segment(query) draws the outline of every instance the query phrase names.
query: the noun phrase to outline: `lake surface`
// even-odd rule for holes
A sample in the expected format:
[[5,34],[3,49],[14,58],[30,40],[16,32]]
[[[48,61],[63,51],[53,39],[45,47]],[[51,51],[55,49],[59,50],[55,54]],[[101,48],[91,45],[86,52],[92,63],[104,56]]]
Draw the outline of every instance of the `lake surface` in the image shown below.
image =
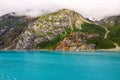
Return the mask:
[[120,80],[120,52],[66,52],[48,51],[0,51],[0,80]]

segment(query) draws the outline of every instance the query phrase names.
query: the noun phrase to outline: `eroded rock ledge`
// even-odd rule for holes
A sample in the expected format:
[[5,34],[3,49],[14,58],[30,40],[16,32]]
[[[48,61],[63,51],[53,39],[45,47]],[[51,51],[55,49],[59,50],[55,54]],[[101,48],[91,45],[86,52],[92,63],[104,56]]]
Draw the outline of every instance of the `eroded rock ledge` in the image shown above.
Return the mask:
[[99,35],[97,34],[89,34],[81,32],[75,32],[71,33],[70,37],[67,37],[62,40],[64,41],[59,42],[58,46],[54,49],[56,50],[63,51],[91,51],[96,50],[96,44],[88,44],[87,42],[92,39],[99,37]]

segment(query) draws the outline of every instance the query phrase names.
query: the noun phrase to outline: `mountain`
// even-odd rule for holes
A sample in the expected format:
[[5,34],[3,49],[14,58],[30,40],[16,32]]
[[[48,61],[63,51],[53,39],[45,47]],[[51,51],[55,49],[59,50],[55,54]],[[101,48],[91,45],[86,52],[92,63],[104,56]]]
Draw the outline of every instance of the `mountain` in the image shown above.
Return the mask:
[[[96,49],[103,49],[114,48],[115,46],[112,42],[111,40],[107,39],[104,38],[106,31],[102,26],[97,25],[86,19],[78,13],[74,11],[67,9],[62,9],[58,11],[48,14],[43,15],[37,18],[31,18],[24,16],[15,16],[8,14],[1,17],[0,18],[0,31],[1,36],[0,48],[3,49],[16,49],[20,50],[27,49],[53,49],[57,50],[57,47],[59,47],[61,42],[64,42],[65,38],[70,39],[71,37],[71,34],[76,33],[78,34],[77,37],[72,37],[73,38],[72,41],[76,40],[77,41],[81,39],[83,43],[79,42],[82,44],[78,47],[84,46],[86,47],[82,50],[84,51],[87,47],[87,50],[91,49],[94,46],[91,46],[91,48],[88,48],[90,45],[97,45],[93,48]],[[94,35],[98,35],[97,37],[89,39],[87,38]],[[84,34],[85,35],[81,37],[82,34]],[[77,51],[77,49],[74,50]],[[79,39],[77,40],[75,39]],[[61,50],[60,48],[59,50]],[[80,48],[79,50],[81,50]]]
[[108,27],[109,26],[119,26],[120,24],[120,15],[116,16],[113,16],[107,17],[99,21],[97,21],[98,24],[103,25]]
[[[52,48],[54,46],[61,40],[69,33],[73,30],[74,32],[75,28],[77,31],[77,29],[81,29],[81,24],[85,22],[88,23],[90,23],[79,14],[73,11],[67,9],[63,9],[61,10],[60,10],[56,12],[41,16],[34,22],[32,26],[27,29],[21,36],[19,40],[16,45],[16,49],[30,49],[39,48],[37,49],[42,48],[46,48],[51,47],[52,44]],[[62,38],[58,38],[61,36],[62,36]]]
[[113,43],[118,45],[119,47],[120,45],[120,15],[116,16],[111,16],[103,19],[97,22],[96,23],[102,26],[103,26],[109,30],[108,37],[108,39],[112,41]]

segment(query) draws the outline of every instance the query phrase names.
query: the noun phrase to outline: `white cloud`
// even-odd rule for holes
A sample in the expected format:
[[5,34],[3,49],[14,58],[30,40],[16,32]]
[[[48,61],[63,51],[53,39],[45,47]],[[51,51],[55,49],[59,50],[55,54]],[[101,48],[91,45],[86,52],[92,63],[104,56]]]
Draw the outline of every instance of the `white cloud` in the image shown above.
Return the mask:
[[[115,15],[120,14],[120,10],[119,6],[120,4],[120,0],[63,0],[65,1],[61,0],[0,0],[0,15],[10,12],[19,12],[17,13],[23,12],[26,14],[28,13],[30,15],[39,15],[41,14],[41,10],[48,11],[55,11],[56,9],[60,9],[65,8],[72,9],[78,12],[84,16],[87,17],[96,17],[100,18],[104,16]],[[25,12],[26,10],[30,10],[30,11],[26,13]]]

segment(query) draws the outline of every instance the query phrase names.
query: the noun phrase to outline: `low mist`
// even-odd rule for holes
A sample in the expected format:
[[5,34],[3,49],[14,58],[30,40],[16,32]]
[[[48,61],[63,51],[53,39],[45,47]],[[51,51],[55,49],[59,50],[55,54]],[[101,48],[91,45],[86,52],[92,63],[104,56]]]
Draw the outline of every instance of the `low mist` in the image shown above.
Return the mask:
[[85,17],[96,18],[100,19],[106,16],[115,15],[120,15],[120,10],[119,6],[120,4],[120,0],[63,0],[65,1],[59,0],[0,0],[0,16],[6,14],[6,13],[15,12],[20,15],[26,15],[36,17],[42,15],[40,14],[45,14],[56,11],[57,10],[65,8],[74,10],[78,12]]

